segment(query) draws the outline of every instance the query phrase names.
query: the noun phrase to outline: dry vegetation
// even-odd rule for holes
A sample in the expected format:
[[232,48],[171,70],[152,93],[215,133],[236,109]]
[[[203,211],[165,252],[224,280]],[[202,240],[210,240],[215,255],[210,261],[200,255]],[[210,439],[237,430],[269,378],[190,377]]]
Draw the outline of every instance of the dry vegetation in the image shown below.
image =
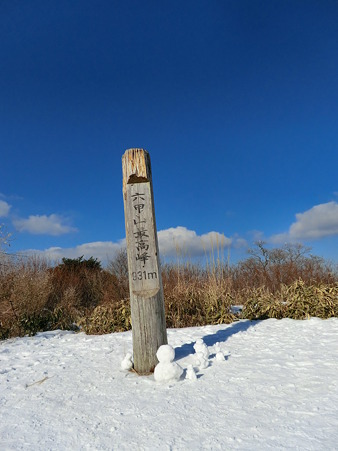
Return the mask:
[[[258,242],[247,259],[233,266],[212,259],[205,267],[186,261],[161,265],[168,327],[183,327],[232,322],[240,318],[254,319],[283,318],[305,319],[311,316],[323,318],[338,316],[338,270],[323,260],[309,254],[309,249],[299,246],[288,246],[276,249],[268,249],[263,242]],[[47,261],[35,258],[15,258],[4,253],[0,254],[0,339],[26,335],[33,335],[39,331],[58,329],[83,330],[87,333],[96,334],[127,330],[131,328],[127,260],[125,251],[121,251],[104,270],[96,259],[63,259],[62,263],[53,267]],[[232,312],[233,305],[244,306],[239,316]]]

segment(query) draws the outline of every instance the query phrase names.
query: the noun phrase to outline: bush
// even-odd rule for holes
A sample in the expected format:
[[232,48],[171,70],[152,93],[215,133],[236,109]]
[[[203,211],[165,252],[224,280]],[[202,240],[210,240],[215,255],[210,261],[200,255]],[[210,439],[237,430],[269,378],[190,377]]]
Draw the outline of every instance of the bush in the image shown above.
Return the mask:
[[96,307],[93,311],[89,312],[79,320],[79,325],[82,329],[82,330],[88,334],[103,334],[126,331],[131,328],[131,316],[129,300],[122,300],[122,301],[108,305],[101,305]]
[[249,250],[250,257],[241,262],[231,269],[234,288],[237,291],[247,288],[258,288],[263,286],[267,288],[272,292],[278,291],[282,285],[290,285],[298,280],[303,280],[307,285],[314,284],[333,284],[337,278],[337,270],[333,268],[321,258],[310,254],[310,249],[299,244],[287,244],[281,248],[275,248],[269,249],[263,241],[259,241],[255,243],[255,248]]
[[235,320],[235,316],[231,312],[231,305],[233,300],[227,280],[198,266],[193,266],[189,264],[180,266],[166,265],[165,264],[162,271],[167,327],[186,327],[199,326],[207,324],[229,323]]
[[46,309],[46,303],[50,289],[50,279],[45,262],[32,258],[25,261],[20,261],[14,262],[7,258],[6,263],[2,262],[0,278],[0,302],[1,324],[1,335],[10,335],[8,336],[33,334],[40,330],[45,330],[48,324],[49,313]]
[[63,258],[61,264],[51,269],[51,281],[52,287],[48,301],[48,308],[53,309],[60,304],[64,305],[69,304],[79,309],[98,306],[103,298],[103,279],[101,263],[92,257],[84,261],[83,256],[76,259],[69,259]]
[[62,258],[62,263],[58,265],[58,268],[62,270],[73,272],[78,272],[84,269],[100,271],[102,268],[101,269],[101,264],[96,258],[92,257],[88,259],[83,259],[84,255],[74,259],[68,258]]
[[286,318],[290,318],[299,320],[314,317],[325,319],[338,316],[338,284],[334,285],[326,285],[322,284],[318,286],[312,285],[306,285],[304,281],[298,280],[289,286],[283,285],[278,292],[274,293],[264,287],[255,290],[250,295],[243,308],[242,317],[247,319]]

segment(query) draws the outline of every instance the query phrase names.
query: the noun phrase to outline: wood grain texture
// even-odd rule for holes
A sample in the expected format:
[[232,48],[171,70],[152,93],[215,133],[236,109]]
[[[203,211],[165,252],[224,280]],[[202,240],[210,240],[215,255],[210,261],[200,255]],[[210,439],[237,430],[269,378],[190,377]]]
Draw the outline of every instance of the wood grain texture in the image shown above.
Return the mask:
[[134,183],[151,181],[152,177],[151,172],[151,166],[149,153],[143,149],[133,149],[135,148],[126,150],[123,156],[122,171],[123,169],[123,192],[125,192],[126,186],[129,183]]
[[133,342],[134,362],[134,369],[140,374],[150,374],[157,363],[156,352],[161,345],[167,343],[163,290],[160,267],[152,182],[150,159],[149,153],[142,149],[128,149],[122,157],[123,183],[123,194],[124,204],[130,292]]

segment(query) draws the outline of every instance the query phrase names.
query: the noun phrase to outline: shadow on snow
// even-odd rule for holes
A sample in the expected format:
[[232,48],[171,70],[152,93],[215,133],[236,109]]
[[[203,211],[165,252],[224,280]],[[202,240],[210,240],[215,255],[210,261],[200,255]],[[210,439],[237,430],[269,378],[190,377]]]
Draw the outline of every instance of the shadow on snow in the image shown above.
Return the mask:
[[[226,341],[229,337],[236,334],[240,332],[244,332],[248,329],[254,325],[258,323],[258,321],[251,321],[247,320],[245,321],[234,322],[224,329],[222,329],[213,334],[201,337],[206,345],[209,347],[214,346],[217,342],[221,343]],[[187,343],[179,347],[175,348],[175,361],[188,356],[195,353],[193,346],[194,346],[195,342]]]

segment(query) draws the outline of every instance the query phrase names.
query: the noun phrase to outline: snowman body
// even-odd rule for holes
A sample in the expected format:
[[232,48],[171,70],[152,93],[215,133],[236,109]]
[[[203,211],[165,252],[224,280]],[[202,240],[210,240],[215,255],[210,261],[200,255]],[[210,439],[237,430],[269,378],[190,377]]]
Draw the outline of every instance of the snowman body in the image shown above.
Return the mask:
[[178,381],[183,373],[183,369],[176,363],[174,361],[175,356],[175,352],[173,348],[169,345],[162,345],[158,350],[156,355],[159,362],[156,366],[154,372],[154,377],[155,381],[160,382],[167,382]]

